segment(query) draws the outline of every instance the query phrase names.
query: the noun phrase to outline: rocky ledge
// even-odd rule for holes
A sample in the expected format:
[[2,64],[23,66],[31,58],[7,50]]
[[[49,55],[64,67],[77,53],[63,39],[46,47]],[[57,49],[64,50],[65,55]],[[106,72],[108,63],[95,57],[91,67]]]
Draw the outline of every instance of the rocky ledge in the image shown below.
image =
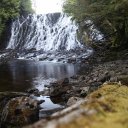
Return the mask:
[[90,128],[127,128],[128,126],[128,86],[124,85],[122,85],[119,83],[105,83],[107,84],[103,84],[97,91],[95,91],[89,95],[80,102],[78,102],[74,105],[60,112],[53,114],[49,120],[50,121],[42,120],[30,126],[24,127],[27,128],[81,128],[85,127]]
[[91,71],[92,72],[88,72],[84,75],[83,75],[71,76],[73,77],[63,79],[50,84],[51,85],[46,85],[47,89],[48,90],[44,92],[40,92],[41,95],[45,95],[46,93],[52,97],[62,96],[65,99],[67,108],[50,116],[47,120],[45,119],[42,120],[30,126],[24,127],[27,128],[67,128],[65,127],[72,128],[86,127],[91,128],[103,128],[101,127],[108,128],[114,127],[123,128],[128,127],[127,118],[128,120],[127,112],[128,106],[127,101],[128,103],[128,95],[127,97],[128,91],[128,60],[117,60],[119,61],[114,61],[108,62],[101,64],[94,65]]
[[40,95],[48,95],[52,97],[62,96],[61,97],[68,103],[65,105],[69,106],[75,103],[80,100],[80,99],[85,97],[89,94],[97,89],[104,83],[107,81],[112,82],[119,82],[123,84],[127,84],[128,82],[128,60],[117,60],[119,61],[106,62],[106,63],[93,66],[92,70],[84,75],[79,75],[73,76],[69,78],[65,78],[65,79],[54,82],[44,86],[48,88],[43,92],[40,92]]
[[[106,128],[110,128],[111,123],[115,128],[118,124],[120,128],[122,128],[124,123],[124,126],[128,127],[127,120],[128,119],[127,114],[128,105],[127,103],[128,99],[127,98],[128,90],[127,86],[123,86],[128,84],[128,60],[118,60],[116,61],[106,62],[102,64],[95,64],[86,74],[73,76],[72,77],[50,83],[50,85],[45,85],[46,89],[41,92],[36,89],[31,89],[26,92],[28,93],[10,93],[8,92],[0,93],[0,97],[1,127],[6,128],[6,126],[11,127],[13,126],[17,128],[21,127],[25,125],[31,124],[38,120],[39,110],[39,104],[44,101],[39,102],[33,99],[30,95],[41,96],[39,95],[45,96],[49,96],[53,98],[61,97],[61,99],[66,103],[64,103],[67,108],[61,111],[50,116],[46,119],[44,119],[33,125],[29,128],[39,128],[37,127],[43,128],[47,127],[54,128],[63,128],[67,127],[71,128],[82,127],[86,126],[90,128],[97,128],[101,127],[106,126]],[[92,119],[93,121],[95,123],[92,123]]]

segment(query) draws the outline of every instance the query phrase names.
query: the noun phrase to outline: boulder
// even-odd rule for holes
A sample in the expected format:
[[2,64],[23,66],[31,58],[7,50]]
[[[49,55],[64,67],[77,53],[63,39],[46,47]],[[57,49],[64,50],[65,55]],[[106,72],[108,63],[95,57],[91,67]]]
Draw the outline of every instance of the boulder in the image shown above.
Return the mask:
[[20,97],[12,98],[6,105],[3,110],[1,120],[1,128],[2,126],[6,127],[6,125],[21,126],[27,125],[32,123],[38,120],[39,118],[39,112],[38,105],[43,102],[40,102],[40,103],[36,100],[29,97],[24,96]]
[[110,72],[106,72],[105,74],[100,76],[98,80],[98,82],[102,82],[103,83],[110,80],[111,76],[109,73]]
[[50,96],[54,96],[61,95],[65,93],[72,88],[71,87],[69,84],[69,79],[67,78],[65,78],[63,79],[49,84],[51,85],[49,90],[50,94]]
[[69,90],[70,90],[71,86],[65,86],[60,85],[56,86],[51,86],[49,93],[50,93],[50,96],[56,96],[61,95],[65,93]]
[[86,97],[89,92],[89,87],[85,87],[81,88],[82,92],[81,90],[80,96],[82,97]]
[[117,82],[119,82],[119,80],[122,84],[127,85],[128,83],[128,75],[121,75],[117,77]]
[[32,94],[34,94],[36,96],[40,96],[40,93],[38,89],[34,88],[27,90],[27,93]]

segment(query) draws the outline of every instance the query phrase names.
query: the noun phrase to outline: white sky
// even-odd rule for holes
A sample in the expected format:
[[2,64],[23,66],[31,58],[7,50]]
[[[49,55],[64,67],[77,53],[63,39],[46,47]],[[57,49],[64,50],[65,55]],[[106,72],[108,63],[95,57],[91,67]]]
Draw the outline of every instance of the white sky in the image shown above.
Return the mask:
[[32,0],[34,10],[35,10],[37,14],[43,14],[57,12],[62,12],[62,5],[63,1],[62,3],[63,0]]

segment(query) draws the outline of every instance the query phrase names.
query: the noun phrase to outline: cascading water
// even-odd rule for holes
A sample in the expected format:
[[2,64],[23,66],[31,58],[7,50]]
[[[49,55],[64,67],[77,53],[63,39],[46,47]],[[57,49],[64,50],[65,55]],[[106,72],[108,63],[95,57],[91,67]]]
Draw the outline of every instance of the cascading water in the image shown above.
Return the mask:
[[76,23],[71,20],[71,17],[66,16],[65,14],[57,13],[52,13],[54,14],[36,15],[29,15],[26,19],[22,18],[18,19],[14,22],[12,26],[11,37],[8,45],[6,49],[16,49],[18,53],[18,57],[22,58],[33,59],[38,59],[42,60],[50,58],[49,60],[53,60],[53,58],[57,60],[64,60],[61,58],[70,58],[71,56],[76,57],[77,55],[77,51],[79,52],[79,56],[81,54],[79,50],[81,49],[83,50],[84,48],[84,54],[81,55],[84,56],[88,56],[89,53],[90,55],[90,50],[86,50],[77,39],[77,33],[78,27],[74,24]]

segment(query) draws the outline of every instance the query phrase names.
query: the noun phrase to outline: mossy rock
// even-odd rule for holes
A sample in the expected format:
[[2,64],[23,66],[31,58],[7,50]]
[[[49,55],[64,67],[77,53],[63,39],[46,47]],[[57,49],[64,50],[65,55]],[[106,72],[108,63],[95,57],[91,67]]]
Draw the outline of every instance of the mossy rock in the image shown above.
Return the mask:
[[30,124],[38,120],[39,119],[38,115],[39,117],[38,101],[32,98],[25,96],[20,97],[12,98],[6,105],[3,110],[1,120],[1,124],[2,124],[1,126],[7,127],[7,128],[11,126],[21,127],[25,125]]
[[73,120],[69,123],[61,125],[60,125],[56,128],[67,128],[65,127],[72,128],[80,128],[78,127],[85,128],[83,127],[92,128],[128,128],[128,88],[127,86],[113,85],[105,85],[99,89],[88,96],[89,101],[85,104],[84,104],[80,106],[84,109],[86,109],[89,111],[95,111],[90,114],[85,113],[80,115],[79,116],[79,117]]

